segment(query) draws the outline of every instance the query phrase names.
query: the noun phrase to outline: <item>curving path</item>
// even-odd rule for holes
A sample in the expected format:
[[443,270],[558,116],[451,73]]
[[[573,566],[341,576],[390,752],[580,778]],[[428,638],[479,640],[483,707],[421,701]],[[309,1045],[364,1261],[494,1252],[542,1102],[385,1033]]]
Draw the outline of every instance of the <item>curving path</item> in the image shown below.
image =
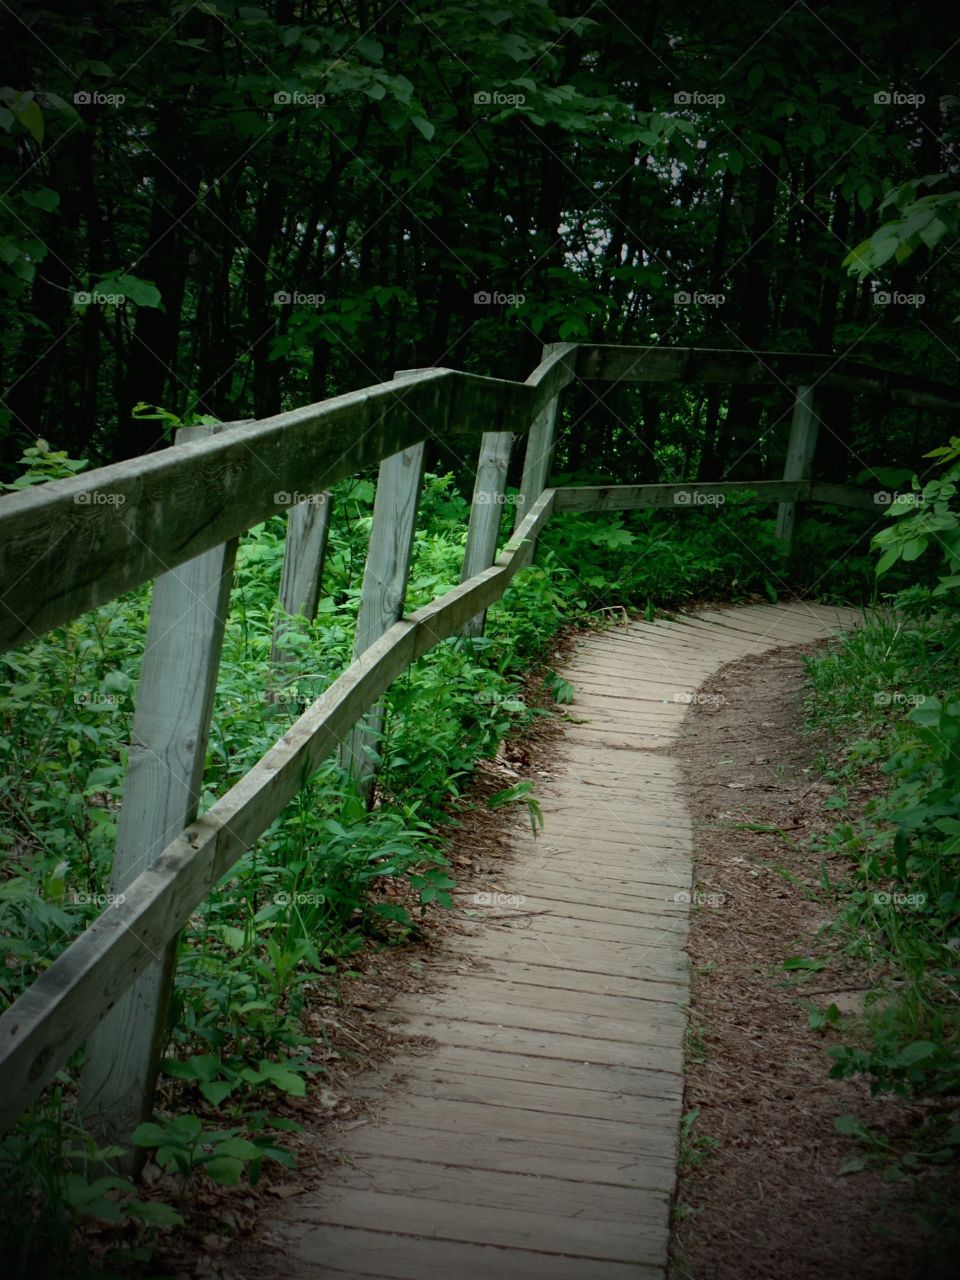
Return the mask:
[[[518,825],[513,860],[495,889],[523,900],[473,906],[478,924],[444,961],[447,978],[440,994],[407,996],[392,1006],[408,1030],[437,1040],[433,1054],[401,1058],[385,1073],[370,1073],[358,1087],[381,1100],[373,1119],[342,1134],[340,1160],[319,1193],[288,1202],[266,1236],[280,1277],[385,1277],[400,1280],[660,1280],[665,1274],[682,1102],[683,1040],[688,989],[684,943],[691,892],[692,827],[683,801],[679,766],[667,752],[693,695],[706,677],[729,661],[780,646],[810,642],[856,623],[857,611],[801,603],[702,612],[675,622],[635,622],[585,640],[564,672],[577,691],[553,773],[536,787],[547,825],[536,842]],[[399,1074],[402,1087],[385,1088]]]

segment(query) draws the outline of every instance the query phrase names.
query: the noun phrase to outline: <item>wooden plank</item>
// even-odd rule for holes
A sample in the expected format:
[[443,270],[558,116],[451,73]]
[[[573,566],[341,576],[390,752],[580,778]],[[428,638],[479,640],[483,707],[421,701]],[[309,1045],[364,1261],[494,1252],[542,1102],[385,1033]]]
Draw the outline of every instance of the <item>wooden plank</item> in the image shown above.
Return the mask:
[[[472,1133],[468,1145],[458,1127],[407,1125],[381,1120],[375,1125],[370,1124],[358,1127],[345,1134],[340,1145],[347,1157],[368,1154],[391,1156],[400,1153],[434,1163],[471,1167],[484,1174],[501,1171],[536,1176],[554,1176],[559,1166],[568,1180],[608,1186],[642,1187],[661,1193],[670,1191],[674,1181],[674,1159],[649,1153],[611,1153],[589,1148],[581,1149],[545,1138],[528,1138],[523,1142],[506,1143],[496,1131]],[[566,1062],[552,1065],[574,1072],[579,1064]],[[580,1068],[586,1073],[597,1073],[607,1069],[591,1065]],[[668,1076],[671,1081],[682,1083],[680,1077]]]
[[[526,513],[530,511],[544,490],[548,477],[554,450],[556,421],[559,399],[559,389],[557,393],[543,402],[532,420],[527,437],[520,491],[516,515],[515,528],[519,528]],[[570,349],[568,344],[549,344],[544,347],[543,355],[544,361]],[[523,564],[528,565],[533,559],[536,544],[531,544],[524,554]]]
[[506,1028],[463,1020],[440,1020],[425,1014],[408,1020],[404,1025],[404,1032],[433,1039],[444,1045],[472,1048],[480,1047],[535,1054],[557,1060],[619,1065],[624,1063],[641,1068],[662,1070],[677,1075],[682,1074],[682,1051],[660,1045],[654,1046],[639,1044],[627,1046],[621,1041],[599,1041],[589,1036],[568,1035],[512,1027]]
[[420,1127],[424,1131],[459,1132],[462,1138],[492,1133],[508,1143],[548,1143],[584,1153],[595,1152],[606,1158],[615,1155],[634,1157],[640,1150],[653,1157],[668,1160],[676,1149],[677,1135],[672,1123],[664,1123],[663,1110],[654,1099],[632,1099],[619,1119],[608,1120],[519,1108],[501,1101],[494,1117],[482,1109],[464,1107],[454,1100],[432,1099],[410,1094],[389,1096],[381,1100],[380,1115],[372,1122],[399,1123]]
[[[443,989],[436,998],[460,1000],[465,1008],[475,1001],[488,1008],[498,1003],[517,1007],[580,1013],[614,1022],[647,1019],[660,1026],[686,1027],[685,1014],[676,1002],[647,1000],[631,995],[620,995],[597,991],[582,992],[561,987],[547,988],[543,986],[496,974],[470,972],[449,977]],[[561,921],[557,921],[558,927],[570,929]],[[409,995],[407,1001],[415,999],[415,995]]]
[[276,512],[275,494],[321,493],[341,480],[431,436],[470,437],[490,430],[525,434],[532,419],[571,375],[568,347],[545,358],[534,381],[524,384],[442,369],[380,384],[250,424],[230,425],[216,438],[161,451],[5,496],[0,503],[0,650],[23,643],[231,539]]
[[[799,385],[797,389],[784,468],[784,479],[800,481],[810,479],[820,419],[820,398],[813,385]],[[778,508],[776,535],[789,549],[792,543],[796,514],[796,503],[788,501],[780,504]]]
[[316,617],[332,510],[332,500],[329,491],[311,496],[292,507],[288,514],[284,556],[279,593],[279,613],[275,623],[271,652],[271,663],[278,664],[288,660],[290,655],[279,643],[289,619],[299,615],[312,621]]
[[865,490],[851,486],[813,481],[810,486],[808,501],[872,511],[880,518],[886,508],[876,500],[876,491]]
[[960,391],[954,386],[856,362],[830,355],[721,349],[580,344],[577,363],[577,375],[586,380],[615,381],[681,381],[687,383],[818,385],[858,391],[906,404],[955,412],[960,406]]
[[379,1229],[471,1244],[490,1244],[510,1249],[537,1249],[552,1254],[578,1257],[587,1266],[597,1259],[664,1266],[667,1248],[660,1232],[644,1232],[642,1228],[555,1214],[440,1202],[432,1212],[424,1212],[423,1201],[407,1196],[355,1190],[337,1191],[330,1189],[319,1204],[297,1211],[298,1219],[316,1223],[366,1228],[375,1221]]
[[[367,1277],[395,1280],[484,1280],[496,1275],[499,1280],[585,1280],[583,1259],[525,1250],[420,1239],[409,1234],[399,1235],[383,1231],[313,1224],[295,1259],[297,1280],[318,1280]],[[589,1280],[662,1280],[662,1268],[594,1260],[590,1262]],[[265,1266],[273,1266],[277,1256],[272,1249],[264,1258]],[[256,1257],[247,1246],[243,1256]]]
[[710,502],[711,497],[725,499],[729,496],[750,493],[756,495],[755,500],[759,503],[779,502],[785,499],[802,500],[809,496],[810,485],[797,481],[759,480],[754,482],[687,482],[634,485],[588,486],[562,486],[557,489],[557,511],[589,512],[646,509],[651,508],[684,511],[722,506],[723,502]]
[[[560,1168],[555,1177],[538,1178],[503,1172],[495,1178],[481,1180],[467,1170],[408,1158],[371,1157],[356,1166],[343,1166],[327,1176],[326,1185],[337,1188],[353,1187],[385,1194],[401,1194],[435,1202],[480,1205],[486,1208],[516,1209],[537,1212],[558,1212],[563,1216],[580,1213],[595,1221],[660,1223],[669,1207],[666,1195],[642,1196],[633,1188],[597,1187],[564,1179]],[[458,1089],[454,1096],[458,1102],[475,1102],[497,1106],[498,1099],[487,1091],[469,1087]],[[382,1081],[365,1089],[361,1095],[376,1098],[376,1087],[383,1088]],[[531,1102],[536,1102],[536,1091],[531,1088]]]
[[[661,947],[676,950],[679,931],[671,931],[665,938],[662,926],[647,924],[643,926],[612,924],[581,917],[575,908],[538,915],[536,934],[550,942],[550,934],[568,938],[573,929],[581,937],[654,948]],[[529,921],[519,913],[515,921],[505,918],[497,920],[497,927],[521,934],[529,932]]]
[[654,1069],[648,1070],[620,1063],[611,1065],[556,1060],[509,1050],[466,1049],[447,1044],[440,1054],[405,1058],[402,1063],[426,1068],[434,1064],[437,1070],[451,1069],[478,1079],[507,1082],[519,1082],[535,1086],[564,1086],[595,1099],[621,1099],[624,1106],[635,1096],[658,1099],[666,1103],[680,1101],[683,1087],[682,1077]]
[[[384,459],[380,466],[354,643],[354,659],[359,657],[402,617],[416,527],[416,520],[423,480],[425,445],[421,443]],[[383,725],[383,707],[377,703],[353,729],[341,752],[341,762],[354,778],[362,794],[369,797],[379,757],[379,739]],[[412,370],[395,373],[395,379],[412,376],[421,371]]]
[[[110,884],[111,894],[122,895],[139,874],[153,866],[167,846],[196,818],[233,573],[237,542],[232,540],[157,578],[154,588],[141,678],[139,683]],[[80,1098],[86,1122],[105,1144],[128,1144],[133,1129],[150,1114],[176,958],[176,939],[160,949],[134,984],[121,995],[88,1042],[81,1079]],[[200,426],[178,432],[176,443],[216,435],[221,427]],[[130,1170],[138,1163],[134,1157],[125,1162]]]
[[[560,1009],[530,1004],[530,997],[523,1003],[494,999],[462,999],[458,983],[446,994],[433,996],[428,1017],[476,1023],[505,1030],[516,1028],[533,1031],[551,1032],[560,1035],[579,1035],[598,1042],[606,1041],[626,1044],[671,1045],[677,1040],[677,1021],[664,1025],[650,1021],[650,1010],[643,1010],[633,1018],[595,1015],[578,1010]],[[397,1014],[417,1014],[423,1001],[415,994],[396,999],[381,1019],[389,1024],[402,1023]]]
[[[473,494],[467,539],[461,576],[461,582],[490,567],[495,558],[513,438],[510,433],[485,433],[482,440]],[[479,614],[464,626],[463,636],[478,636],[483,634],[486,614]]]
[[[393,1090],[406,1096],[433,1097],[478,1106],[500,1106],[505,1093],[502,1075],[478,1075],[450,1069],[444,1057],[426,1059],[404,1059],[394,1068],[365,1074],[362,1083],[350,1088],[350,1094],[380,1101]],[[627,1098],[623,1094],[524,1080],[512,1080],[509,1095],[512,1103],[518,1107],[551,1114],[593,1118],[615,1122],[632,1113],[645,1103],[661,1104],[664,1100],[658,1092],[649,1097],[635,1094]],[[674,1125],[670,1108],[659,1105],[654,1109],[664,1127]],[[554,1171],[556,1179],[564,1179],[563,1166]],[[605,1203],[601,1195],[597,1203]]]
[[[639,983],[655,984],[666,989],[659,994],[668,999],[673,989],[685,989],[686,975],[683,968],[670,953],[657,949],[610,944],[600,952],[594,940],[584,941],[568,939],[560,946],[545,936],[509,934],[498,936],[494,943],[483,936],[465,938],[462,944],[463,953],[489,959],[513,959],[525,964],[563,970],[573,969],[583,973],[629,978]],[[664,938],[671,934],[671,922],[665,919]],[[585,1057],[582,1053],[567,1054],[562,1056]],[[676,927],[682,937],[682,927],[679,923]]]

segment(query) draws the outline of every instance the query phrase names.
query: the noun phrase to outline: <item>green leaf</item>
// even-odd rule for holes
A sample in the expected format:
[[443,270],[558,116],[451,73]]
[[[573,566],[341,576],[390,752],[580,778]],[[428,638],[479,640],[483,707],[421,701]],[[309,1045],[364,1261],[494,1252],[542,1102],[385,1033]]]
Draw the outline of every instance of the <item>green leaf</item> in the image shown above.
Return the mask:
[[355,47],[368,61],[379,63],[383,61],[384,47],[380,42],[368,36],[363,36],[356,43]]
[[411,116],[411,122],[428,142],[435,136],[435,127],[432,123],[422,116]]
[[809,958],[805,957],[795,956],[789,958],[783,962],[782,967],[784,970],[791,971],[799,970],[806,971],[818,971],[828,967],[828,961]]
[[59,193],[49,188],[41,188],[35,191],[23,191],[23,199],[26,204],[44,211],[51,212],[59,206],[60,200]]
[[24,126],[39,145],[43,142],[44,134],[44,121],[42,112],[38,104],[31,94],[29,98],[25,95],[21,95],[11,104],[13,112],[20,124]]
[[204,1167],[212,1180],[219,1185],[228,1186],[235,1186],[239,1184],[243,1171],[243,1161],[229,1156],[216,1156],[205,1163]]
[[897,1065],[906,1067],[927,1059],[936,1054],[938,1046],[934,1042],[919,1041],[911,1044],[901,1051],[896,1060]]
[[204,1082],[199,1086],[201,1094],[214,1106],[220,1106],[223,1102],[236,1088],[235,1084],[223,1081]]
[[901,547],[892,547],[883,554],[877,563],[875,572],[878,577],[888,570],[900,558],[901,552]]
[[166,1130],[156,1123],[147,1122],[139,1124],[130,1137],[134,1144],[141,1147],[156,1147],[166,1142],[167,1136]]

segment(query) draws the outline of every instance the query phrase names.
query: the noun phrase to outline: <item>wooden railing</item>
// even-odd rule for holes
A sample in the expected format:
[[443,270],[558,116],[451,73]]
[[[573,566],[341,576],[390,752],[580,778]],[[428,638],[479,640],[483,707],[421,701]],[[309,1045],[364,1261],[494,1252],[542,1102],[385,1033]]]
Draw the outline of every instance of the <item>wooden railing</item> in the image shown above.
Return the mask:
[[[958,391],[827,357],[683,349],[553,344],[525,384],[439,369],[401,371],[389,382],[262,421],[183,430],[172,449],[10,495],[0,502],[0,649],[18,646],[149,580],[156,579],[123,796],[111,886],[113,901],[0,1018],[0,1129],[5,1130],[86,1040],[80,1096],[91,1123],[114,1138],[125,1138],[150,1108],[178,932],[193,910],[276,818],[325,758],[338,751],[362,783],[370,783],[380,699],[394,680],[434,645],[455,634],[478,635],[487,609],[532,557],[538,534],[553,512],[696,506],[682,496],[744,493],[779,506],[778,533],[789,543],[798,501],[875,509],[875,494],[810,479],[818,416],[814,385],[836,385],[943,410],[960,410]],[[280,602],[286,614],[316,614],[332,484],[378,462],[380,470],[352,664],[249,771],[198,819],[199,796],[238,536],[286,505],[290,507]],[[559,394],[573,379],[781,383],[797,388],[784,479],[772,481],[547,488]],[[406,617],[404,601],[427,440],[431,437],[482,437],[461,585]],[[527,437],[515,530],[500,554],[495,550],[513,437]]]

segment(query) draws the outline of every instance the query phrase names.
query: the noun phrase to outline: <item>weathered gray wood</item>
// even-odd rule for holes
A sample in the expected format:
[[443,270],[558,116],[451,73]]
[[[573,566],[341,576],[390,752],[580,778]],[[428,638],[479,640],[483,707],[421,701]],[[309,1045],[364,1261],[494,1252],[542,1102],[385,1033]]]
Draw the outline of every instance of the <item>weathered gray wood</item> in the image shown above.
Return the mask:
[[615,381],[676,381],[706,383],[746,383],[760,385],[819,385],[869,393],[900,403],[949,411],[960,409],[960,391],[956,387],[827,355],[720,349],[579,344],[576,375],[586,380]]
[[809,501],[873,511],[881,514],[884,508],[876,499],[876,491],[829,483],[813,482],[810,485]]
[[[784,471],[784,481],[802,481],[810,479],[819,425],[819,398],[813,386],[802,385],[797,388]],[[796,503],[790,501],[779,504],[775,536],[786,544],[787,550],[791,546],[796,516]]]
[[140,974],[159,956],[191,912],[279,814],[326,757],[336,751],[348,731],[402,671],[440,641],[458,632],[468,619],[500,598],[520,565],[522,555],[551,513],[554,494],[546,490],[489,570],[400,621],[369,647],[232,789],[167,845],[153,867],[142,872],[125,890],[123,902],[113,902],[0,1018],[0,1075],[6,1086],[0,1098],[0,1133],[6,1130]]
[[320,493],[347,476],[429,436],[469,436],[492,430],[525,433],[534,412],[547,400],[556,381],[567,375],[568,353],[561,351],[533,386],[441,369],[357,391],[248,425],[234,425],[215,438],[162,451],[2,497],[0,507],[0,650],[18,645],[239,535],[277,511],[276,494]]
[[796,481],[777,480],[749,482],[694,482],[629,485],[558,487],[557,492],[556,511],[597,511],[657,508],[691,510],[714,504],[708,500],[746,493],[755,493],[757,503],[781,501],[786,498],[803,499],[810,487]]
[[[234,539],[159,577],[155,583],[141,679],[139,685],[110,886],[111,894],[121,895],[140,874],[152,866],[164,850],[196,817],[237,544]],[[175,962],[176,941],[174,937],[122,995],[88,1042],[81,1082],[81,1103],[88,1126],[106,1143],[127,1143],[134,1128],[150,1113]],[[218,434],[222,427],[200,426],[178,432],[177,443]]]
[[[384,459],[380,466],[354,643],[354,658],[359,657],[396,622],[402,618],[424,471],[424,447],[422,443]],[[361,793],[369,797],[377,767],[378,743],[384,720],[383,707],[377,703],[353,729],[341,754],[342,764],[353,776]],[[420,370],[396,372],[395,379],[415,376]]]
[[[559,398],[559,391],[542,405],[534,417],[527,436],[522,477],[515,520],[515,528],[519,528],[528,512],[544,490],[549,473],[555,445],[555,429]],[[545,362],[566,344],[548,344],[544,346],[543,357]],[[525,554],[525,564],[532,562],[535,550],[535,541]]]
[[[485,433],[482,439],[473,495],[461,580],[465,581],[492,565],[496,552],[513,437],[510,433]],[[484,631],[485,614],[479,614],[467,623],[463,631],[464,636],[480,636]]]
[[300,615],[312,621],[316,617],[331,516],[331,496],[329,491],[314,495],[293,507],[288,514],[284,556],[279,593],[280,612],[275,623],[270,662],[279,664],[290,656],[278,644],[289,618]]

